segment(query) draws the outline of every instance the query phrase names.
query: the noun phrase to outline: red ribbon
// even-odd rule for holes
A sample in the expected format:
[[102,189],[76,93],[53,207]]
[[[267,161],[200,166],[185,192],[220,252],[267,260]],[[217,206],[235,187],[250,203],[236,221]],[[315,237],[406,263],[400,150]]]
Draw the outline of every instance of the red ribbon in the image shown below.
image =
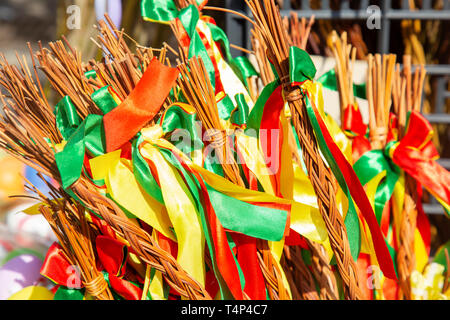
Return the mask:
[[126,246],[117,240],[109,237],[100,235],[96,239],[96,247],[99,260],[109,276],[109,281],[111,286],[115,292],[127,300],[140,300],[142,296],[142,289],[136,286],[129,281],[122,279],[126,273],[126,265],[128,257],[128,251]]
[[360,109],[356,106],[349,104],[344,111],[344,118],[342,127],[345,133],[351,138],[352,142],[352,146],[353,164],[365,153],[371,149],[370,141],[366,138],[367,126],[363,121]]
[[[112,289],[118,294],[127,300],[140,300],[142,295],[142,290],[128,281],[123,279],[126,272],[126,262],[128,258],[128,252],[126,246],[113,238],[101,235],[96,238],[96,246],[99,262],[97,267],[99,270],[104,269],[108,274],[109,282]],[[48,250],[43,266],[41,268],[41,274],[59,285],[67,287],[74,283],[80,283],[80,289],[84,287],[79,276],[74,270],[65,255],[62,248],[59,244],[55,243]]]
[[[59,285],[67,287],[75,283],[81,284],[81,287],[77,289],[81,289],[82,285],[81,279],[79,278],[79,274],[72,272],[74,271],[73,267],[69,262],[64,253],[62,248],[59,244],[54,242],[47,252],[45,259],[40,271],[40,274],[49,279],[53,282]],[[73,275],[72,279],[68,278]]]
[[[430,228],[430,224],[428,218],[423,209],[422,203],[421,199],[422,199],[423,190],[421,185],[419,181],[416,182],[418,196],[416,204],[416,208],[418,213],[417,220],[417,228],[424,242],[427,254],[429,255],[430,251],[431,237]],[[390,113],[389,128],[387,140],[388,142],[398,140],[398,118],[392,113]],[[424,154],[428,156],[430,159],[434,158],[438,156],[437,152],[432,145],[427,147],[427,150],[424,150]],[[430,126],[426,125],[425,130],[431,137]],[[428,122],[423,119],[419,122]]]
[[209,195],[205,184],[201,176],[190,168],[178,155],[174,154],[184,169],[194,176],[199,181],[201,198],[205,211],[207,223],[210,229],[210,233],[213,241],[216,263],[220,273],[228,287],[231,293],[236,300],[242,300],[243,296],[238,269],[234,260],[233,254],[228,243],[225,230],[216,215],[213,207],[210,201]]
[[[264,157],[267,165],[271,172],[270,176],[272,184],[274,186],[275,196],[282,197],[280,190],[282,182],[280,180],[281,172],[280,168],[281,164],[281,155],[283,140],[283,132],[280,119],[281,113],[284,109],[284,102],[282,98],[282,86],[278,86],[272,93],[266,102],[261,120],[260,129],[260,136],[262,131],[265,131],[267,134],[265,138],[260,139]],[[276,142],[276,146],[274,149],[277,154],[272,154],[272,142]],[[271,159],[271,164],[267,163],[269,159]]]
[[139,82],[129,96],[116,108],[104,116],[103,120],[105,132],[107,153],[118,149],[135,136],[140,130],[144,126],[158,113],[164,101],[170,92],[178,76],[178,69],[172,68],[162,65],[155,57],[153,59]]
[[[372,207],[362,186],[359,182],[359,179],[351,166],[336,144],[328,131],[326,125],[313,102],[311,104],[326,144],[341,172],[345,180],[353,199],[357,205],[369,228],[372,236],[375,252],[382,271],[387,278],[396,279],[396,275],[392,259],[379,226]],[[311,97],[309,101],[313,101]]]
[[394,148],[392,159],[397,165],[415,179],[432,193],[442,199],[445,203],[450,204],[450,172],[438,164],[435,160],[439,155],[431,140],[433,130],[430,123],[418,112],[413,111],[410,114],[407,128],[404,136]]

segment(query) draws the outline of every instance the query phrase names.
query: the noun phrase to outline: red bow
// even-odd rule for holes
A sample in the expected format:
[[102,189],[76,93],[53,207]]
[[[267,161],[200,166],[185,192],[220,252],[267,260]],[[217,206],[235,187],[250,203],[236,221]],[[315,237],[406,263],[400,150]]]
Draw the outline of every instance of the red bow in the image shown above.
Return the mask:
[[366,152],[371,150],[371,146],[369,141],[366,137],[367,130],[367,126],[368,125],[364,124],[360,110],[357,106],[350,104],[344,109],[344,114],[342,127],[347,136],[351,137],[352,142],[352,146],[353,164]]
[[[102,235],[97,237],[96,242],[97,253],[99,260],[97,268],[107,273],[110,287],[120,296],[127,300],[140,300],[143,292],[140,288],[123,278],[126,272],[126,264],[128,257],[128,252],[127,247],[117,240]],[[61,246],[55,242],[48,251],[43,265],[41,269],[41,274],[51,280],[58,285],[67,287],[75,284],[79,284],[76,289],[81,289],[84,287],[80,278],[80,274],[76,272],[66,257]]]
[[394,162],[423,186],[442,202],[446,204],[450,204],[450,173],[435,161],[440,156],[431,140],[433,133],[434,133],[430,123],[418,112],[414,111],[410,113],[408,123],[404,137],[399,142],[391,141],[388,145],[387,152]]

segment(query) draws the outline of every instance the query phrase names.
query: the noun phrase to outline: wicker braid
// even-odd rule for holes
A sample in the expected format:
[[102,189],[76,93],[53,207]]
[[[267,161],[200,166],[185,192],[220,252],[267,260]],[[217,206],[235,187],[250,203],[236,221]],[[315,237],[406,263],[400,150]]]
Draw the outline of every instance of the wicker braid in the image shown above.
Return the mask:
[[[343,281],[345,295],[347,299],[361,299],[361,293],[358,287],[358,282],[356,269],[356,265],[351,255],[345,224],[341,215],[337,208],[335,199],[336,189],[331,171],[327,168],[320,154],[313,130],[306,113],[306,108],[303,107],[300,100],[295,100],[298,96],[298,89],[294,89],[294,94],[288,93],[286,96],[290,106],[292,115],[292,120],[297,133],[303,154],[304,161],[312,184],[318,199],[319,210],[326,225],[332,249],[335,254],[338,269]],[[285,83],[285,90],[292,90],[290,84]]]
[[400,287],[404,298],[410,300],[411,298],[411,291],[410,276],[415,267],[415,259],[414,236],[416,226],[417,212],[416,208],[417,194],[414,178],[413,178],[407,174],[405,176],[405,188],[406,186],[405,195],[404,206],[402,214],[402,218],[400,224],[399,248],[397,254],[398,271]]
[[312,271],[314,276],[319,283],[320,291],[320,298],[323,300],[339,300],[339,295],[337,287],[336,279],[335,275],[330,266],[327,259],[327,255],[323,246],[311,241],[307,241],[311,251],[312,257]]
[[282,275],[283,270],[280,270],[279,266],[276,262],[274,257],[272,253],[268,247],[267,241],[260,240],[258,243],[258,254],[257,252],[260,267],[262,272],[265,279],[266,286],[269,296],[271,300],[291,300],[291,298],[286,287],[284,285]]
[[297,300],[319,300],[319,296],[316,290],[314,278],[308,268],[304,262],[300,252],[300,248],[297,246],[285,246],[284,250],[285,254],[283,257],[283,267],[290,283],[293,294],[293,298]]
[[72,189],[83,201],[85,206],[101,216],[119,236],[123,237],[141,260],[162,273],[167,283],[183,297],[193,300],[211,300],[210,296],[204,288],[184,270],[172,256],[157,245],[149,234],[139,227],[129,221],[129,220],[120,208],[111,200],[99,194],[95,188],[88,185],[80,180],[73,185]]
[[336,192],[333,175],[321,157],[311,124],[306,113],[306,109],[302,104],[300,89],[291,86],[288,79],[289,73],[289,49],[286,31],[283,27],[281,15],[273,0],[245,0],[250,8],[255,19],[254,25],[261,34],[267,48],[268,59],[272,61],[284,87],[285,97],[291,110],[292,118],[299,140],[307,170],[318,199],[319,210],[326,224],[331,246],[335,254],[338,270],[341,275],[343,284],[345,297],[349,299],[360,299],[362,295],[358,285],[356,266],[351,254],[344,221],[337,208],[335,196]]
[[95,297],[99,297],[99,299],[105,299],[102,297],[104,293],[108,288],[108,284],[101,273],[99,273],[95,279],[89,282],[85,282],[84,285],[86,289],[89,294]]

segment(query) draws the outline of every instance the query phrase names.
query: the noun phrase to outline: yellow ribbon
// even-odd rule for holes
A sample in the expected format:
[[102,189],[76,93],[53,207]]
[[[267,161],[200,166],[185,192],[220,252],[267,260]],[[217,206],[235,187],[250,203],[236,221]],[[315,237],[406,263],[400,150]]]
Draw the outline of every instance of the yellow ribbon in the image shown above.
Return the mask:
[[145,143],[141,149],[141,153],[144,158],[151,159],[155,166],[160,183],[162,193],[169,217],[173,225],[175,231],[178,244],[178,255],[177,259],[181,266],[201,284],[204,285],[205,281],[205,267],[204,256],[205,240],[200,221],[193,199],[188,189],[180,175],[173,166],[168,163],[158,149],[154,147],[149,143]]
[[51,291],[44,287],[38,286],[29,286],[12,295],[12,296],[7,299],[10,300],[23,300],[21,301],[28,300],[53,300],[54,296],[54,295]]

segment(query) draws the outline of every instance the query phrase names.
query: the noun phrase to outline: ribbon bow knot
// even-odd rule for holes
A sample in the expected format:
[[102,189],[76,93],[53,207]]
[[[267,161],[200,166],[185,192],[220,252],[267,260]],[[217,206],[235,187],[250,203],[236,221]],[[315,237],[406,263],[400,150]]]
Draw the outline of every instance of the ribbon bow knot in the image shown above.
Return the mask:
[[[128,252],[127,247],[118,241],[110,237],[101,235],[96,238],[96,246],[98,258],[98,271],[102,270],[100,276],[89,282],[83,284],[77,273],[73,275],[72,268],[63,251],[61,246],[56,243],[51,246],[48,252],[41,270],[41,274],[64,288],[69,286],[69,284],[74,282],[80,284],[76,289],[80,290],[84,288],[93,296],[102,291],[109,286],[119,295],[127,300],[139,300],[142,295],[142,291],[139,287],[127,280],[123,279],[126,272],[126,265],[128,258]],[[74,276],[78,278],[73,280]]]
[[433,144],[431,139],[434,133],[431,125],[425,117],[418,112],[413,111],[409,115],[404,137],[398,141],[393,140],[388,143],[385,149],[385,153],[390,159],[429,191],[443,206],[447,214],[450,212],[450,173],[435,161],[440,155]]

